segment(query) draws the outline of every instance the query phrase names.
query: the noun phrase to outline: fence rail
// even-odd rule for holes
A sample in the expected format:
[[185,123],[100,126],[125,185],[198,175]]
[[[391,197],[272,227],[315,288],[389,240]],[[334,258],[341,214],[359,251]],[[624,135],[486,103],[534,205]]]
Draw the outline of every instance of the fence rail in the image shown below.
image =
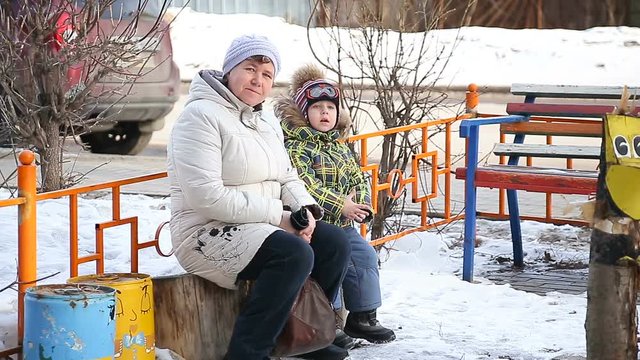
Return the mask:
[[[207,13],[224,14],[251,13],[273,16],[282,17],[289,23],[306,26],[311,12],[312,1],[288,0],[189,0],[171,0],[171,6],[178,7],[186,6],[195,11]],[[314,26],[315,22],[311,24]]]
[[[120,190],[122,186],[154,180],[166,177],[167,173],[163,172],[93,185],[79,187],[37,194],[36,166],[34,162],[35,156],[30,150],[20,152],[18,171],[18,198],[0,200],[0,207],[18,206],[18,338],[20,343],[23,336],[24,326],[24,296],[27,289],[37,284],[37,238],[36,234],[37,222],[36,203],[40,201],[65,197],[69,197],[70,249],[70,273],[72,277],[78,275],[78,266],[83,263],[96,261],[96,274],[104,273],[104,257],[102,232],[105,228],[129,224],[131,237],[131,272],[137,272],[138,266],[138,251],[145,248],[154,246],[161,256],[169,256],[160,251],[159,240],[159,230],[153,240],[142,243],[138,243],[137,217],[122,219],[120,215]],[[78,250],[78,195],[109,189],[112,194],[112,220],[96,224],[96,234],[95,253],[80,257]],[[14,347],[0,352],[0,358],[19,353],[22,347]]]
[[[372,209],[377,209],[378,201],[381,192],[386,192],[389,197],[396,199],[403,193],[407,185],[412,185],[410,202],[420,204],[420,226],[375,239],[370,242],[374,246],[383,244],[414,232],[422,231],[437,227],[464,218],[463,214],[452,216],[451,211],[451,176],[452,172],[451,163],[451,139],[452,131],[451,127],[454,122],[472,117],[472,114],[465,114],[460,116],[398,127],[349,137],[348,142],[360,142],[360,165],[362,170],[371,174]],[[386,176],[386,182],[380,181],[379,164],[369,164],[367,155],[369,139],[411,131],[421,131],[421,152],[412,154],[411,167],[411,174],[406,178],[402,169],[392,169]],[[428,202],[438,197],[438,180],[440,175],[444,175],[444,211],[441,215],[441,220],[428,222],[429,213],[428,208]],[[444,124],[445,140],[443,163],[439,163],[438,151],[428,149],[429,135],[429,130],[437,127]],[[431,191],[419,197],[420,181],[419,163],[424,159],[430,159],[431,169],[426,172],[431,174],[430,183],[427,187]],[[361,224],[361,234],[366,237],[367,229],[366,224]],[[393,181],[397,181],[397,187],[393,186]]]

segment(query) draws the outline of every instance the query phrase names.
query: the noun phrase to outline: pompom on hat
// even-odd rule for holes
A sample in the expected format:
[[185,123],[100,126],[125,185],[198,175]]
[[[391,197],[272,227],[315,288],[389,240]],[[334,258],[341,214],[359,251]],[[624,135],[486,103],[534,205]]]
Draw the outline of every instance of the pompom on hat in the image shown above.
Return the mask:
[[243,35],[233,40],[226,53],[223,64],[223,74],[226,75],[236,66],[248,58],[258,55],[265,56],[269,58],[273,64],[275,72],[274,78],[280,70],[281,59],[280,58],[279,52],[275,45],[266,37],[258,35]]

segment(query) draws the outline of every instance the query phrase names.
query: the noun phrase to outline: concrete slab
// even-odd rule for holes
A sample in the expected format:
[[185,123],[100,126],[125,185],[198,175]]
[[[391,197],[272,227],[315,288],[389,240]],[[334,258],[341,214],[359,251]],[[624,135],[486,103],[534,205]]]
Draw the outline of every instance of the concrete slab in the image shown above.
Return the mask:
[[568,294],[580,294],[587,291],[588,269],[570,270],[555,270],[551,269],[544,271],[539,269],[533,270],[526,270],[503,271],[490,273],[485,276],[498,284],[509,284],[515,289],[530,292],[544,296],[549,292],[555,291]]

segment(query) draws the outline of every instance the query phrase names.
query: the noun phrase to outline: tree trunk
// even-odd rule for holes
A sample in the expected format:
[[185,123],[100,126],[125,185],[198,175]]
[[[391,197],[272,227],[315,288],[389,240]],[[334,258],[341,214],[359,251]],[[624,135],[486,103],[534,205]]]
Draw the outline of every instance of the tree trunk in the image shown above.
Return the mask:
[[371,239],[374,240],[380,238],[384,236],[385,228],[385,221],[388,216],[385,212],[385,205],[387,197],[387,192],[379,192],[378,195],[377,213],[373,220],[371,227]]
[[607,263],[601,256],[605,254],[618,254],[610,258],[623,256],[621,250],[630,246],[638,240],[635,236],[609,234],[594,228],[591,239],[591,259],[589,267],[588,294],[587,313],[585,326],[587,338],[587,359],[637,359],[637,334],[636,313],[637,271],[636,266],[633,262],[619,266]]
[[[612,136],[623,131],[619,129],[633,122],[628,121],[613,130],[609,128],[609,115],[603,122],[604,137],[602,146],[594,216],[590,247],[589,271],[586,321],[585,325],[587,346],[587,359],[637,360],[637,337],[636,310],[638,270],[638,258],[640,246],[640,222],[629,217],[613,200],[611,194],[616,190],[617,182],[607,183],[609,164],[626,166],[617,159],[612,147]],[[637,186],[624,188],[628,196],[633,197],[631,193],[640,190]]]
[[58,190],[63,188],[65,184],[63,173],[63,165],[62,160],[63,148],[62,150],[63,140],[59,133],[60,131],[57,124],[45,129],[45,135],[46,143],[43,148],[38,148],[37,151],[40,156],[41,175],[42,183],[41,191],[45,192],[50,191]]

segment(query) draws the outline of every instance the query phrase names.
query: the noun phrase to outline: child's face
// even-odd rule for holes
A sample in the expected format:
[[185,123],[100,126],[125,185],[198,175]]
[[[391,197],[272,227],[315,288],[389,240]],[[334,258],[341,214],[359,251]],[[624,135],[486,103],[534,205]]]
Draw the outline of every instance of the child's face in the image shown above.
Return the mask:
[[332,102],[327,100],[324,100],[313,103],[308,109],[307,114],[310,125],[315,129],[322,132],[326,132],[331,130],[335,127],[337,120],[337,110],[336,105]]

